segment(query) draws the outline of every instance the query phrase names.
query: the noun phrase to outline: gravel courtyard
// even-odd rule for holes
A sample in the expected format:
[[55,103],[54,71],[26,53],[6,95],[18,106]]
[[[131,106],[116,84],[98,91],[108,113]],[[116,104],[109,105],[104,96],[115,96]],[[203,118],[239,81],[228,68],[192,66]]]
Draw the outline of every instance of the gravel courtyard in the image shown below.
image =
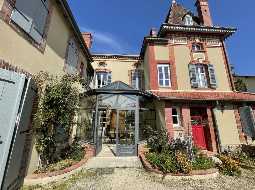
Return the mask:
[[68,180],[56,183],[49,186],[24,187],[23,190],[42,190],[46,189],[50,190],[66,190],[64,189],[73,190],[216,190],[255,190],[255,171],[243,170],[243,174],[240,178],[234,177],[229,177],[220,175],[219,177],[213,179],[199,180],[175,180],[163,179],[150,173],[145,172],[143,169],[123,169],[125,168],[119,169],[107,168],[109,169],[94,169],[89,171],[85,170]]

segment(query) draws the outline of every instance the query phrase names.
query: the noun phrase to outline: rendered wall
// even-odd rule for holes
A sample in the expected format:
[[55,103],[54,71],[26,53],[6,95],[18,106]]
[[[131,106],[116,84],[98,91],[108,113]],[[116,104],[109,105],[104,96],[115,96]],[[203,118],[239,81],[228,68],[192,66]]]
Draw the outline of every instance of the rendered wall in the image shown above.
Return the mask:
[[[106,69],[112,72],[112,82],[119,81],[121,81],[127,84],[131,84],[130,83],[129,71],[135,69],[135,68],[134,64],[138,61],[137,60],[121,59],[93,59],[95,60],[92,64],[92,65],[95,70],[98,69]],[[105,67],[101,67],[97,64],[100,62],[105,62],[106,64],[106,66]]]
[[154,46],[155,58],[156,60],[165,61],[169,61],[169,47],[165,46]]
[[158,129],[162,127],[165,128],[166,128],[165,113],[165,102],[163,101],[159,101],[155,100],[154,102],[156,114],[156,125]]
[[213,64],[215,68],[216,73],[217,85],[217,90],[222,91],[231,91],[230,85],[228,79],[227,71],[224,63],[224,59],[221,47],[216,47],[212,48],[207,48],[208,54],[208,58],[211,64]]
[[227,146],[232,146],[239,145],[240,143],[238,130],[234,112],[233,107],[234,106],[225,106],[224,110],[222,112],[220,108],[217,108],[213,109],[213,111],[217,128],[218,130],[218,134],[220,139],[220,143],[222,146],[224,148],[222,149],[227,148]]
[[48,34],[47,43],[45,50],[43,53],[36,48],[28,42],[25,38],[20,35],[13,29],[8,25],[1,20],[0,21],[1,34],[0,37],[1,44],[5,44],[0,47],[0,57],[5,60],[16,66],[20,67],[29,72],[33,74],[37,73],[42,70],[47,71],[52,74],[64,74],[64,62],[69,38],[73,35],[70,27],[63,15],[63,14],[56,4],[54,2]]
[[189,73],[188,64],[189,64],[191,59],[190,56],[190,49],[185,45],[179,45],[174,47],[174,52],[176,68],[176,74],[178,78],[178,82],[177,80],[179,90],[191,90],[190,80]]

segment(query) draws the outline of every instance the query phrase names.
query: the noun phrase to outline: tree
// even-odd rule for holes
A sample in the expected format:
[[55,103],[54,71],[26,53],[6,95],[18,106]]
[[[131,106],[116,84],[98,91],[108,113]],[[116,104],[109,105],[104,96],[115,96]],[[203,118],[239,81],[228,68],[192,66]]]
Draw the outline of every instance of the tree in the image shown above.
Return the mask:
[[247,92],[247,88],[245,83],[244,83],[242,79],[238,78],[235,82],[235,87],[237,91],[243,92]]

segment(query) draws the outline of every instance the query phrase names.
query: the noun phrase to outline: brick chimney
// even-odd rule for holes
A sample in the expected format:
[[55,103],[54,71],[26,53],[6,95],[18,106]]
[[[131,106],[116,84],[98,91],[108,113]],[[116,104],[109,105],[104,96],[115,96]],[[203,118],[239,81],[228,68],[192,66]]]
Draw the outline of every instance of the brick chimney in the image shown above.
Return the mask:
[[197,0],[195,5],[196,5],[199,18],[200,18],[200,20],[204,26],[213,26],[212,19],[210,14],[209,3],[208,5],[208,0]]
[[86,44],[89,49],[92,47],[93,38],[91,33],[87,32],[83,32],[85,33],[82,33],[83,38]]
[[157,37],[157,29],[156,28],[152,28],[150,31],[150,36],[155,37]]

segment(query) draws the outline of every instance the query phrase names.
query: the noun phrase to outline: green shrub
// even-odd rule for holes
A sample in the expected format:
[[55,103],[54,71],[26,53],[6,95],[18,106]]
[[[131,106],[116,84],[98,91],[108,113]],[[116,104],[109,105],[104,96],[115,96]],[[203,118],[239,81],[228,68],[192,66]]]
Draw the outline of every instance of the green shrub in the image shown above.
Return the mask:
[[222,164],[219,164],[217,165],[221,173],[225,175],[234,176],[239,176],[241,175],[240,164],[237,160],[235,160],[230,156],[225,154],[221,154],[217,157],[222,161]]
[[174,154],[160,153],[150,153],[146,154],[146,159],[156,168],[157,168],[164,173],[178,173],[178,167]]
[[82,160],[84,158],[85,152],[84,148],[79,144],[78,143],[76,140],[71,146],[69,156],[68,154],[68,158],[73,160],[78,161]]
[[150,153],[146,154],[146,159],[151,163],[153,167],[158,169],[164,173],[175,173],[173,174],[179,173],[183,173],[187,174],[191,172],[192,168],[191,162],[188,159],[187,155],[184,153],[179,152],[176,154],[172,152],[155,153],[154,151],[154,153]]
[[192,169],[195,170],[205,170],[210,169],[215,167],[214,162],[212,161],[213,160],[203,155],[198,155],[192,162]]

